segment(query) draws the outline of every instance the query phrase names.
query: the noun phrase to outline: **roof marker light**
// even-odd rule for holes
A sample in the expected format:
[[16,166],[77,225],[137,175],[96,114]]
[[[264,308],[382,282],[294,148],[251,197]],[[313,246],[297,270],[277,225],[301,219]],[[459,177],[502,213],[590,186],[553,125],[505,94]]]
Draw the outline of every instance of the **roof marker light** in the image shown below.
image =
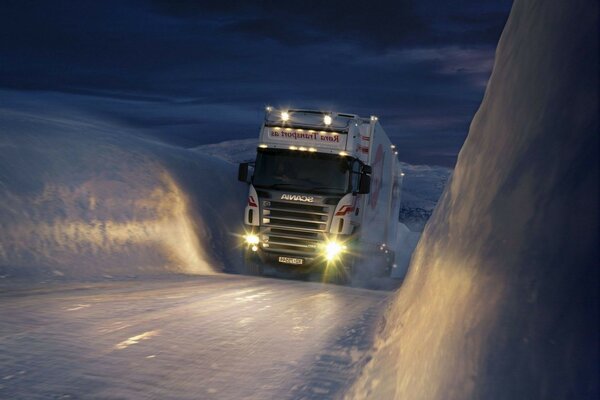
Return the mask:
[[323,119],[324,124],[327,126],[331,125],[332,121],[332,117],[329,115],[325,115]]
[[371,121],[377,121],[378,119],[378,117],[376,116],[372,116],[370,117]]
[[312,147],[311,147],[307,150],[310,152],[316,152],[317,150],[316,148]]
[[283,111],[281,114],[281,120],[284,121],[284,122],[289,120],[289,113],[287,111]]
[[268,146],[269,145],[263,144],[259,144],[259,148],[267,148]]
[[266,106],[266,108],[265,108],[267,112],[270,112],[274,109],[270,106]]
[[348,153],[344,151],[342,151],[338,154],[341,156],[348,156]]
[[298,150],[298,147],[296,146],[289,146],[289,149],[292,150]]
[[299,150],[301,151],[305,151],[308,149],[305,147],[299,147]]
[[395,149],[396,147],[396,146],[392,144],[390,147],[392,148],[390,149]]

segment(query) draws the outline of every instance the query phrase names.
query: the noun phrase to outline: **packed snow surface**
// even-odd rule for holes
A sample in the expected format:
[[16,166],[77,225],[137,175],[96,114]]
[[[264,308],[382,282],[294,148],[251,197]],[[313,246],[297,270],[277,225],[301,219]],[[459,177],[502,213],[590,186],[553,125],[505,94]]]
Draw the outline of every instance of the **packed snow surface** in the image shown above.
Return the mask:
[[414,253],[408,277],[385,315],[385,325],[375,343],[373,357],[346,398],[365,399],[595,399],[599,397],[598,382],[598,174],[598,2],[593,0],[560,1],[516,0],[497,49],[495,64],[483,101],[473,121],[455,169]]
[[354,379],[366,361],[373,334],[388,293],[322,284],[219,274],[208,276],[150,279],[98,283],[15,287],[0,293],[0,398],[5,399],[304,399],[331,399],[340,394]]

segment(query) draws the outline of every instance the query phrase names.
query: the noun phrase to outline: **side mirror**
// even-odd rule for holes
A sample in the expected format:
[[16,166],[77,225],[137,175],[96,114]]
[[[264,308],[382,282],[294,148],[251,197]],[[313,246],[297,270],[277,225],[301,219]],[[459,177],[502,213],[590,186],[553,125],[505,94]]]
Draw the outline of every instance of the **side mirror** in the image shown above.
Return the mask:
[[248,182],[248,171],[249,163],[245,162],[247,163],[241,163],[239,164],[238,173],[238,180],[242,182]]
[[361,169],[361,172],[364,174],[372,174],[372,167],[369,165],[363,165]]
[[365,174],[361,174],[359,182],[358,194],[367,194],[370,192],[371,180],[370,176],[369,176]]

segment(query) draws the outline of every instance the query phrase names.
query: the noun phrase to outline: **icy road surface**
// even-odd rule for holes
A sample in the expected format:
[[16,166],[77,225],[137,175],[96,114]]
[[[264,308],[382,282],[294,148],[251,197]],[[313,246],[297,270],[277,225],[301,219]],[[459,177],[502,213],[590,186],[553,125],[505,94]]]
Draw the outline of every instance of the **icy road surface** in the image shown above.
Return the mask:
[[353,381],[366,359],[378,318],[383,310],[389,293],[314,283],[239,276],[217,275],[213,276],[97,283],[55,284],[48,286],[0,288],[0,398],[65,398],[292,399],[319,399],[336,397]]

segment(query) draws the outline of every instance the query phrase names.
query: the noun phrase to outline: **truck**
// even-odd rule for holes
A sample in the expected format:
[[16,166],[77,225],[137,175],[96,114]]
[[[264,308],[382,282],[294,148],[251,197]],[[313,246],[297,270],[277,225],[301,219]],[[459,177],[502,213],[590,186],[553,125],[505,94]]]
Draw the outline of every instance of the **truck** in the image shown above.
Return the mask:
[[238,179],[248,184],[249,190],[244,215],[243,243],[244,249],[244,274],[261,275],[267,270],[303,274],[319,273],[327,281],[347,284],[360,276],[387,275],[393,266],[403,174],[398,161],[396,147],[391,142],[376,116],[364,118],[354,114],[300,109],[279,109],[267,107],[260,131],[255,162],[239,163]]

